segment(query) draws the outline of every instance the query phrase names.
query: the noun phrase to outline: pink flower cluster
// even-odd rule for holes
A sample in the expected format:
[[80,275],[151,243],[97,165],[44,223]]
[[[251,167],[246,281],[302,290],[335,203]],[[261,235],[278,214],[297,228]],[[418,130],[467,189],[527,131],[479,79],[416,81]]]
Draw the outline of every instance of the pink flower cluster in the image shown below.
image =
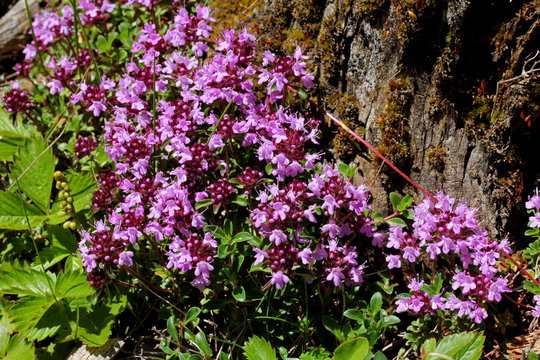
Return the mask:
[[429,259],[440,265],[446,261],[454,270],[451,280],[452,292],[442,292],[431,297],[419,286],[424,282],[415,280],[408,284],[413,293],[410,297],[402,297],[398,300],[399,310],[424,313],[433,311],[437,309],[457,311],[460,317],[466,315],[478,323],[488,316],[482,305],[488,302],[500,301],[503,293],[510,292],[507,279],[499,277],[496,263],[500,255],[500,251],[510,252],[508,241],[504,239],[500,242],[490,241],[485,230],[481,229],[476,218],[476,209],[472,209],[463,204],[455,204],[455,200],[441,192],[437,194],[437,204],[428,198],[414,208],[414,221],[411,235],[399,226],[391,226],[386,247],[390,249],[396,249],[398,254],[388,254],[386,258],[389,268],[402,267],[402,261],[414,263],[420,260],[421,254],[429,255]]

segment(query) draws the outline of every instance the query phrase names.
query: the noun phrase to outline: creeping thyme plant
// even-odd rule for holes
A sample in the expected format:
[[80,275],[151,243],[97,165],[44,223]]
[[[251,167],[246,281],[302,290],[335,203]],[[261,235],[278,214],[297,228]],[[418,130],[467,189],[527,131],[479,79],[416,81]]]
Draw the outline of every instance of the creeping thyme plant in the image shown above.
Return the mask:
[[[109,337],[140,337],[146,329],[167,329],[159,344],[161,358],[204,359],[268,358],[303,359],[347,358],[353,353],[380,359],[397,355],[415,357],[442,350],[432,342],[424,346],[406,330],[410,318],[424,319],[428,337],[438,338],[467,329],[459,340],[480,355],[484,339],[481,332],[497,304],[514,286],[498,264],[511,249],[507,240],[488,239],[475,210],[441,192],[414,205],[411,196],[390,198],[398,216],[383,217],[371,211],[369,187],[352,181],[355,169],[333,161],[320,145],[322,113],[315,107],[292,105],[291,98],[314,86],[314,77],[308,70],[301,46],[292,54],[278,54],[262,46],[246,29],[212,32],[212,8],[194,2],[165,4],[154,1],[52,1],[32,16],[31,41],[23,48],[24,60],[16,66],[17,77],[5,90],[1,119],[2,201],[0,219],[4,244],[0,277],[3,354],[58,358],[81,342],[90,346],[102,346]],[[535,212],[530,221],[537,237],[539,204],[537,194],[526,205]],[[454,324],[445,333],[438,330],[452,318]],[[440,342],[458,340],[449,336]]]

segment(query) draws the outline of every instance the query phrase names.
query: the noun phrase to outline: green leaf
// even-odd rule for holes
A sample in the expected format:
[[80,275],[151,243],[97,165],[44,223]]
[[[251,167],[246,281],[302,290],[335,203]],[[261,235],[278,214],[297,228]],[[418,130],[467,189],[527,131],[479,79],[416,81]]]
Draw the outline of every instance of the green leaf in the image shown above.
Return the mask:
[[61,272],[58,276],[56,281],[55,294],[56,298],[83,298],[92,295],[95,291],[90,285],[86,279],[86,272],[83,270],[79,271]]
[[23,145],[25,140],[30,134],[30,132],[20,126],[16,127],[13,124],[10,117],[4,109],[0,108],[0,161],[12,161],[12,155],[16,152],[19,145]]
[[406,223],[402,219],[398,217],[395,217],[388,220],[387,221],[388,224],[394,226],[406,227]]
[[372,316],[374,316],[381,310],[382,304],[382,297],[381,293],[377,292],[371,297],[370,303],[370,307]]
[[196,211],[201,210],[199,209],[204,208],[210,205],[212,205],[212,200],[209,198],[198,201],[198,202],[195,203],[194,207]]
[[410,207],[412,205],[413,201],[413,197],[410,195],[406,195],[401,201],[400,205],[397,210],[404,211]]
[[20,189],[33,201],[35,205],[45,213],[49,213],[50,202],[50,198],[52,187],[54,167],[54,159],[51,147],[47,150],[48,144],[44,139],[36,136],[33,136],[25,141],[24,146],[20,147],[15,155],[10,177],[14,181],[20,177],[19,182]]
[[38,297],[28,296],[20,299],[15,305],[10,312],[10,316],[15,329],[28,339],[41,341],[47,337],[55,335],[60,328],[65,322],[64,313],[52,297]]
[[384,324],[387,326],[399,323],[400,321],[399,317],[392,315],[388,316],[385,316],[383,319]]
[[202,310],[198,307],[192,307],[186,312],[184,320],[184,326],[191,322],[196,320],[201,311]]
[[176,324],[176,320],[174,315],[173,315],[169,317],[167,321],[167,329],[169,333],[175,341],[176,343],[180,343],[178,331]]
[[195,337],[195,342],[197,346],[207,358],[211,358],[213,353],[208,343],[205,335],[203,332],[199,332]]
[[66,176],[69,185],[72,189],[70,193],[73,198],[73,205],[76,212],[83,210],[87,205],[91,203],[92,197],[93,192],[97,190],[97,184],[91,174],[79,173],[67,173]]
[[355,174],[351,174],[351,169],[348,164],[343,163],[339,163],[338,166],[339,169],[341,173],[347,177],[351,177]]
[[435,351],[437,342],[435,338],[430,338],[426,340],[422,346],[422,353],[425,354],[431,353]]
[[233,296],[236,300],[240,302],[244,302],[246,299],[246,294],[245,289],[241,286],[240,286],[233,290]]
[[386,360],[388,359],[382,352],[378,351],[374,356],[372,360]]
[[528,280],[524,280],[523,283],[523,287],[528,291],[535,295],[540,295],[540,287],[533,283],[532,281]]
[[454,358],[454,360],[476,360],[480,359],[485,338],[482,333],[468,332],[464,332],[462,333],[456,334],[444,337],[438,344],[431,356],[428,352],[426,359],[431,360],[445,360],[441,357],[435,354],[441,354]]
[[4,360],[35,360],[34,351],[32,344],[27,343],[27,341],[18,335],[13,335],[10,340],[9,335],[6,336],[8,341],[5,345],[6,348],[0,349],[0,357]]
[[269,342],[264,339],[257,336],[253,336],[245,343],[243,347],[244,353],[248,360],[277,360],[276,353]]
[[115,316],[111,312],[111,307],[106,304],[103,304],[94,306],[90,309],[83,308],[80,310],[79,323],[72,323],[71,326],[77,333],[80,340],[88,346],[95,347],[104,345],[107,341],[111,333],[111,328],[114,322]]
[[534,350],[531,350],[528,357],[528,360],[538,360],[538,356]]
[[238,196],[231,202],[243,207],[244,207],[248,205],[248,200],[247,195],[243,194]]
[[28,224],[26,218],[27,215],[30,227],[35,227],[42,223],[46,218],[42,212],[37,207],[20,200],[22,200],[19,195],[10,192],[0,191],[0,229],[21,230],[28,230]]
[[369,350],[369,341],[365,338],[361,337],[346,341],[337,347],[334,353],[334,360],[364,359]]
[[343,315],[348,318],[355,320],[359,322],[363,322],[365,316],[363,311],[356,309],[349,309],[345,311]]
[[78,243],[77,239],[72,231],[65,229],[61,226],[54,225],[56,226],[50,226],[48,230],[49,235],[52,241],[52,245],[55,247],[61,248],[71,253],[75,253],[78,248]]
[[336,320],[326,315],[322,315],[322,322],[324,327],[329,331],[335,335],[337,339],[341,342],[345,340],[343,333],[339,324]]
[[246,232],[241,232],[237,234],[236,234],[232,240],[233,242],[237,243],[244,242],[246,241],[250,243],[254,241],[255,241],[255,236],[250,233]]
[[390,200],[392,205],[395,209],[397,209],[401,202],[401,196],[398,194],[394,192],[391,192],[389,196],[390,196]]
[[73,253],[63,248],[52,246],[45,248],[39,252],[39,256],[35,258],[35,262],[31,266],[37,269],[41,269],[41,261],[43,261],[43,265],[44,269],[48,269]]
[[56,279],[55,275],[51,273],[45,273],[41,271],[33,270],[11,269],[8,271],[0,271],[0,293],[16,295],[26,295],[40,297],[45,297],[52,296],[51,289],[49,284],[53,285]]
[[524,232],[525,236],[535,236],[539,234],[540,230],[539,228],[532,228],[534,229],[529,229],[526,231]]
[[298,96],[303,100],[306,100],[309,96],[306,91],[302,88],[298,88],[297,91]]

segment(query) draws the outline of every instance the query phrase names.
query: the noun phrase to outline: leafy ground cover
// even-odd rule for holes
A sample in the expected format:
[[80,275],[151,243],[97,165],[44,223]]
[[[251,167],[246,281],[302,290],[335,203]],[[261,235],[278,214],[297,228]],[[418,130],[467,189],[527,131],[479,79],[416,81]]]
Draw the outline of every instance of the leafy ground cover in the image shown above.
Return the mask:
[[356,168],[335,161],[325,152],[320,127],[325,112],[307,100],[313,81],[300,46],[291,54],[274,54],[243,28],[213,33],[211,9],[200,3],[164,4],[147,0],[119,2],[74,0],[49,2],[38,14],[30,14],[32,41],[24,47],[25,60],[16,66],[17,77],[5,91],[0,118],[0,230],[2,264],[0,270],[0,356],[7,359],[62,359],[81,344],[99,348],[110,338],[139,339],[153,331],[158,339],[140,357],[166,359],[385,359],[389,358],[476,359],[488,353],[496,357],[511,326],[509,318],[520,325],[540,313],[534,302],[540,300],[540,288],[535,278],[540,246],[540,197],[533,193],[528,202],[531,244],[516,262],[509,241],[488,238],[475,209],[441,191],[415,202],[412,196],[392,193],[389,200],[396,212],[386,217],[371,210],[369,187],[351,182]]

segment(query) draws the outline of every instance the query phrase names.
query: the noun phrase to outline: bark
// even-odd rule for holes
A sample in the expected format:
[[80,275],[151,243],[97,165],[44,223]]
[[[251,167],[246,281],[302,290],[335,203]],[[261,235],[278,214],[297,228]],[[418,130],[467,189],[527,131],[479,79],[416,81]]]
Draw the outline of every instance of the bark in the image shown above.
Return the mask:
[[[540,125],[540,99],[539,72],[531,71],[523,76],[525,60],[540,49],[540,1],[466,0],[406,0],[396,1],[374,0],[293,0],[266,0],[264,10],[258,14],[259,25],[271,46],[289,51],[297,44],[307,48],[319,80],[319,102],[359,132],[419,184],[434,194],[441,189],[477,208],[491,236],[502,237],[511,231],[511,239],[519,241],[527,223],[524,202],[537,184],[540,173],[538,138]],[[359,165],[358,180],[373,185],[374,207],[388,213],[388,192],[414,193],[417,199],[423,198],[420,193],[397,176],[386,166],[379,171],[380,162],[340,133],[331,138],[337,157]]]
[[[30,38],[28,32],[30,28],[26,8],[25,0],[18,0],[0,19],[0,59],[9,58],[20,52],[20,51]],[[28,5],[32,14],[36,9],[37,11],[38,5],[36,0],[27,0]]]

